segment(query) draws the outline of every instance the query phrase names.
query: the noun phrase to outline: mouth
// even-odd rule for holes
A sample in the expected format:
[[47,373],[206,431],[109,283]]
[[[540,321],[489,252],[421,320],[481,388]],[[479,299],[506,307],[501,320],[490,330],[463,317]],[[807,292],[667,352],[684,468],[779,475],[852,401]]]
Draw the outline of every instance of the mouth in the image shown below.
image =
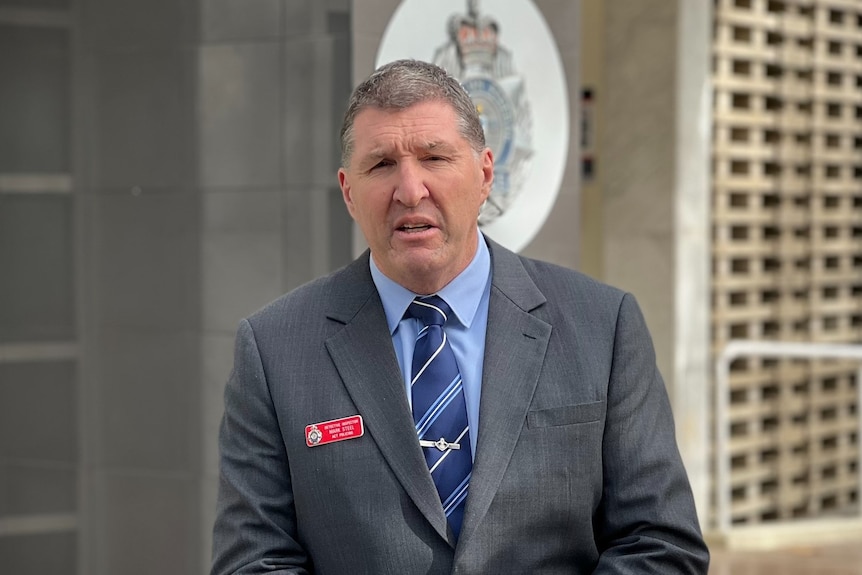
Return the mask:
[[432,228],[431,224],[406,224],[396,228],[398,231],[408,233],[416,233],[424,231]]

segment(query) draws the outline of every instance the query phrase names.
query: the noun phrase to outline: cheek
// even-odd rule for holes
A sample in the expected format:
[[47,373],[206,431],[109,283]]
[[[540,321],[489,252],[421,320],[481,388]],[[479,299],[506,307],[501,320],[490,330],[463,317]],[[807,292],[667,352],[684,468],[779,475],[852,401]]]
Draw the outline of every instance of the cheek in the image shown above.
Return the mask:
[[387,216],[387,203],[379,198],[373,197],[365,197],[361,203],[354,203],[354,218],[362,224],[370,226],[373,229],[380,226]]
[[478,180],[475,185],[474,192],[467,196],[470,198],[469,203],[470,207],[478,213],[478,211],[481,207],[484,201],[488,198],[490,190],[490,186],[485,186],[482,180]]

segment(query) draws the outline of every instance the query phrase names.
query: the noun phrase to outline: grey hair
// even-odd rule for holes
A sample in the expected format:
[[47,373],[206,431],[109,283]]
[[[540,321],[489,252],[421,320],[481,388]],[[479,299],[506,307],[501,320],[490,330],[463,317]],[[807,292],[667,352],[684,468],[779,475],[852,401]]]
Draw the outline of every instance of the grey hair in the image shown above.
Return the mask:
[[342,166],[347,167],[350,161],[354,143],[354,121],[359,112],[369,107],[385,110],[402,110],[417,104],[430,101],[442,101],[452,106],[458,118],[460,132],[477,154],[485,148],[485,136],[475,105],[459,82],[439,66],[418,60],[402,59],[383,65],[353,91],[345,115],[341,131],[341,144]]

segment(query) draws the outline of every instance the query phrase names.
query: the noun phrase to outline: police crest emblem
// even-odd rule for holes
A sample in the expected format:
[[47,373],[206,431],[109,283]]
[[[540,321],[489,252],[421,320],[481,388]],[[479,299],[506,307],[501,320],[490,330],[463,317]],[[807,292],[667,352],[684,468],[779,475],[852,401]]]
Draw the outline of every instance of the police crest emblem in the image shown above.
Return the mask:
[[495,18],[480,14],[478,0],[468,0],[466,14],[453,14],[448,21],[448,42],[436,49],[432,62],[445,69],[460,81],[475,103],[485,132],[486,143],[495,154],[495,179],[490,195],[479,216],[479,225],[489,224],[505,213],[522,190],[524,181],[530,168],[529,161],[533,154],[531,113],[524,78],[516,73],[511,54],[500,42],[500,28]]
[[319,443],[322,438],[322,434],[317,425],[311,425],[307,433],[307,442],[311,445],[315,445]]

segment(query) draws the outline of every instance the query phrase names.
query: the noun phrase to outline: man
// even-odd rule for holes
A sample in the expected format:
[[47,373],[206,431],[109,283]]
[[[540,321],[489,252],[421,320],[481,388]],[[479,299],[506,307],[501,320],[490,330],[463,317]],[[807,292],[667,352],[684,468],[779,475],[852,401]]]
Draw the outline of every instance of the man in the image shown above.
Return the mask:
[[688,482],[676,447],[670,408],[644,321],[632,297],[572,271],[518,256],[480,235],[475,221],[493,182],[493,160],[473,104],[456,81],[435,65],[400,60],[384,66],[354,91],[342,130],[343,167],[337,173],[347,208],[365,235],[370,251],[348,266],[289,293],[241,323],[237,338],[235,366],[227,386],[221,436],[221,479],[215,532],[213,573],[428,574],[566,573],[629,574],[706,574],[708,554],[701,537]]

